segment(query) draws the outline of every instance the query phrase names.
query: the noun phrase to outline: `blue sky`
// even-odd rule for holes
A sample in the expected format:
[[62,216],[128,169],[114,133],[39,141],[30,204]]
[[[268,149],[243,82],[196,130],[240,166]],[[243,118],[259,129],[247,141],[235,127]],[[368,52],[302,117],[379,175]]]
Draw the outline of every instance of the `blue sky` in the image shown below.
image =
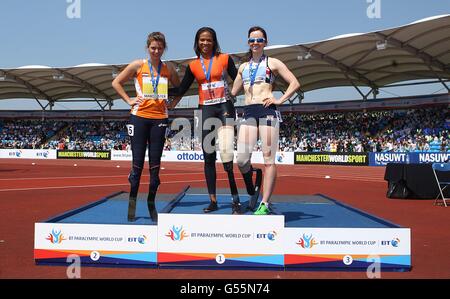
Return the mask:
[[[78,0],[80,4],[80,18],[69,18],[67,14],[68,7],[76,0],[42,0],[38,1],[10,0],[1,0],[0,5],[0,36],[1,43],[0,68],[12,68],[27,65],[46,65],[54,67],[62,67],[94,62],[109,64],[127,63],[134,59],[146,57],[145,46],[147,33],[154,31],[162,31],[166,36],[169,45],[164,59],[174,59],[192,57],[194,53],[192,47],[195,33],[201,26],[212,26],[217,32],[223,52],[242,52],[247,50],[246,41],[246,32],[250,26],[259,25],[267,29],[270,45],[303,43],[315,41],[346,33],[375,31],[403,25],[430,16],[446,14],[450,12],[450,0],[444,0],[299,0],[255,1],[251,0],[237,1],[150,1]],[[367,9],[373,1],[381,1],[380,18],[368,18]],[[306,94],[306,98],[322,97],[327,98],[336,93],[339,89],[335,89],[328,96],[325,90]],[[345,93],[341,94],[345,98],[357,98],[357,93],[349,94]],[[4,104],[0,104],[0,109],[5,109]],[[31,109],[39,108],[36,103]],[[427,87],[418,87],[422,90]]]

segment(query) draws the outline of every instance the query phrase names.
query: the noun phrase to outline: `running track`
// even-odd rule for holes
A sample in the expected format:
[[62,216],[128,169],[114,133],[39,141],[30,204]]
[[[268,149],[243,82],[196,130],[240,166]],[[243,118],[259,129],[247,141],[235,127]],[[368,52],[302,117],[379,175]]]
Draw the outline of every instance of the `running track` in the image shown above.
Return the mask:
[[[0,278],[66,278],[66,267],[50,266],[35,266],[33,258],[34,236],[34,223],[38,222],[94,201],[115,192],[128,189],[127,177],[130,167],[130,162],[80,160],[50,160],[0,159]],[[278,178],[275,190],[275,194],[323,194],[412,230],[412,270],[408,272],[382,272],[381,277],[401,279],[416,278],[450,278],[450,209],[433,205],[433,200],[398,200],[385,198],[387,184],[383,179],[385,168],[379,167],[309,166],[278,166]],[[271,279],[284,278],[288,279],[309,278],[366,278],[366,272],[257,271],[245,270],[192,270],[82,267],[81,278],[137,278],[190,279],[194,277],[198,279]],[[203,163],[162,163],[160,192],[169,193],[176,193],[188,184],[192,187],[204,187]],[[218,163],[218,187],[227,187],[226,174]],[[146,168],[141,185],[141,193],[148,190],[148,171]],[[245,188],[235,168],[239,188]]]

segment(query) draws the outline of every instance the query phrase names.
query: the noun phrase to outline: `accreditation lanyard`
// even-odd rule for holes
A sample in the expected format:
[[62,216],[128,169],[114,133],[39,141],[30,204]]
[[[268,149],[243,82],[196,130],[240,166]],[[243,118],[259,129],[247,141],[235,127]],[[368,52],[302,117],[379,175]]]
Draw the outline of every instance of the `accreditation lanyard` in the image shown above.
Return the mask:
[[204,73],[206,78],[207,82],[210,82],[211,72],[213,61],[214,56],[212,55],[210,60],[208,69],[207,71],[204,62],[203,56],[200,55],[200,59],[203,70]]
[[153,73],[153,69],[152,65],[149,60],[148,62],[151,76],[152,86],[153,86],[154,98],[157,99],[158,97],[157,92],[158,94],[158,87],[160,76],[162,64],[162,63],[160,60],[157,71],[157,76],[155,80]]
[[261,62],[265,59],[265,55],[263,55],[259,60],[259,61],[256,67],[255,68],[251,67],[253,66],[253,59],[250,60],[249,65],[249,72],[250,82],[250,86],[253,86],[256,78],[257,71]]

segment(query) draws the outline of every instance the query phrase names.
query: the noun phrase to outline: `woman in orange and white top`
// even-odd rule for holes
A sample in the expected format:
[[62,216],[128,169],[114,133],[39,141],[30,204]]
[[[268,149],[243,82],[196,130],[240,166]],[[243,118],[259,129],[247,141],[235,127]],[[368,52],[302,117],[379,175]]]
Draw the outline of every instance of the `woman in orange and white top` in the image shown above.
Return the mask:
[[[116,91],[131,107],[130,124],[126,126],[131,137],[132,157],[132,169],[128,178],[131,186],[130,191],[128,215],[128,221],[135,221],[136,200],[145,159],[145,153],[148,145],[150,176],[150,183],[147,201],[149,213],[153,221],[157,221],[157,211],[155,205],[156,192],[160,183],[159,175],[161,158],[168,125],[168,110],[167,103],[169,82],[174,86],[178,86],[180,81],[173,64],[162,62],[161,58],[167,46],[165,36],[160,32],[153,32],[148,35],[147,44],[150,59],[139,59],[132,62],[113,80],[112,85]],[[125,91],[122,84],[131,79],[135,79],[136,97],[131,99]]]
[[[195,79],[198,84],[199,106],[201,113],[201,120],[198,124],[202,126],[202,147],[204,159],[204,170],[210,201],[209,206],[203,209],[205,213],[213,212],[218,209],[216,194],[216,140],[219,140],[219,150],[224,169],[227,173],[232,197],[232,214],[241,214],[241,206],[233,171],[234,143],[234,127],[236,114],[233,101],[231,97],[226,78],[227,73],[232,80],[236,77],[237,71],[232,59],[228,54],[222,53],[217,38],[216,32],[211,27],[202,27],[197,32],[194,41],[194,48],[197,58],[191,61],[187,68],[183,79],[179,88],[171,88],[169,92],[171,96],[183,96]],[[173,105],[178,104],[175,99]]]

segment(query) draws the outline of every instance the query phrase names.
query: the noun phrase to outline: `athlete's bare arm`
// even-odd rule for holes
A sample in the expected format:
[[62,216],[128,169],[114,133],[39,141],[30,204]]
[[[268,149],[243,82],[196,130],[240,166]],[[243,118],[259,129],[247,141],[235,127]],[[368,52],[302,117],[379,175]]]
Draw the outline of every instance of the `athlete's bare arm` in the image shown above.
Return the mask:
[[237,96],[237,95],[242,88],[243,87],[242,72],[244,68],[244,64],[241,64],[238,71],[236,78],[235,77],[232,89],[231,94],[233,97]]
[[136,74],[140,67],[142,66],[143,62],[142,60],[134,60],[121,72],[118,75],[112,82],[112,86],[115,90],[121,97],[121,98],[131,106],[136,105],[134,104],[140,104],[138,103],[144,99],[136,98],[130,98],[123,88],[123,84],[128,81],[135,77]]
[[283,62],[275,58],[269,58],[268,64],[270,68],[275,74],[279,75],[288,83],[288,87],[285,92],[278,100],[273,97],[272,98],[268,98],[264,100],[264,106],[268,106],[272,104],[280,105],[290,98],[300,87],[300,84],[297,79],[294,75],[287,67]]

